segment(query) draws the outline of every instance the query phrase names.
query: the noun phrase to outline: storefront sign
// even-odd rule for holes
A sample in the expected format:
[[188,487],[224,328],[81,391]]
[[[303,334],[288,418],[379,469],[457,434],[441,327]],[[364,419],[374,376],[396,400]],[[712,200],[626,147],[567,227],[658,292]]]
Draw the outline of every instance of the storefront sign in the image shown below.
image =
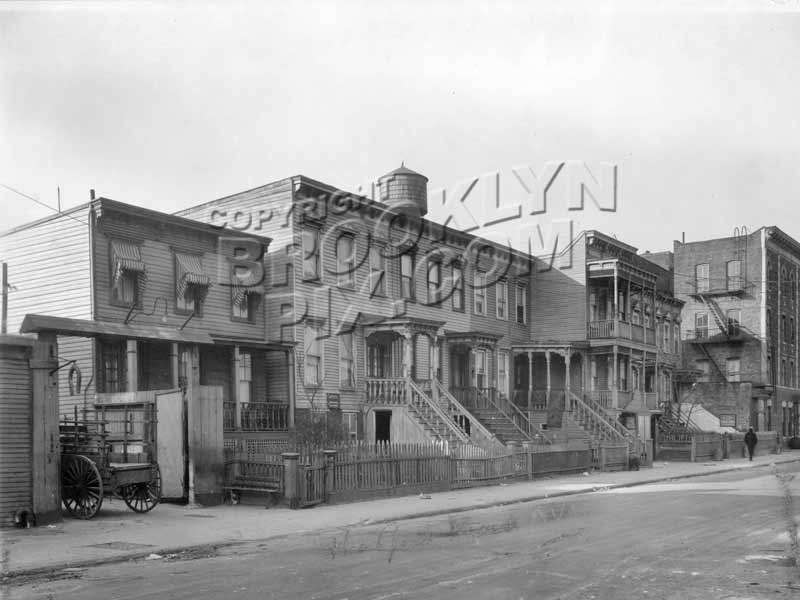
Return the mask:
[[719,414],[720,427],[729,427],[736,428],[736,414]]
[[336,393],[327,393],[327,409],[340,409],[340,394]]

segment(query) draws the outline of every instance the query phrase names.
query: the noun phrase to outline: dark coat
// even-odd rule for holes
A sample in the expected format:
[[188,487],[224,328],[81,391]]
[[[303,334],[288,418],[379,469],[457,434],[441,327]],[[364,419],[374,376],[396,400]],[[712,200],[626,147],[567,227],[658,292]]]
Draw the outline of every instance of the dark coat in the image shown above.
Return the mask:
[[754,447],[757,443],[758,440],[756,434],[751,430],[745,434],[744,441],[745,445],[749,447]]

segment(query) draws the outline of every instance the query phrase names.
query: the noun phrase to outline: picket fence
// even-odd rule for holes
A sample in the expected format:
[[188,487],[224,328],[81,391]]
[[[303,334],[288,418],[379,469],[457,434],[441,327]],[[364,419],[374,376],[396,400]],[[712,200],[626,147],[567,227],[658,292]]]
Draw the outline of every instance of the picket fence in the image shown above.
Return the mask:
[[[502,452],[471,445],[450,446],[445,443],[413,444],[374,444],[358,442],[326,448],[302,447],[281,454],[260,452],[245,445],[226,449],[226,464],[232,467],[227,471],[251,482],[267,473],[272,477],[266,484],[274,490],[277,473],[283,478],[280,487],[286,501],[293,507],[307,507],[323,502],[349,501],[398,495],[420,494],[570,473],[580,473],[594,468],[618,470],[627,468],[627,447],[611,445],[593,449],[586,445],[515,446]],[[233,488],[229,481],[225,488]]]

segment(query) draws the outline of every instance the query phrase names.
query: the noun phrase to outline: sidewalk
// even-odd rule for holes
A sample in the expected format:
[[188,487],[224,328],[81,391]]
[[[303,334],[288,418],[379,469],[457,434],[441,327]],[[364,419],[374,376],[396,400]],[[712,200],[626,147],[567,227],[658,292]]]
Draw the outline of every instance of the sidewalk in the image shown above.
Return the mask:
[[597,473],[435,493],[428,499],[410,496],[336,505],[322,505],[306,510],[291,510],[281,507],[265,510],[263,506],[225,505],[203,508],[164,504],[145,514],[138,514],[129,510],[122,501],[105,499],[99,514],[89,522],[68,518],[56,525],[27,529],[8,529],[0,531],[3,577],[25,575],[147,557],[151,554],[165,555],[208,546],[228,546],[246,542],[353,525],[400,520],[595,491],[599,488],[608,489],[752,468],[763,468],[775,464],[800,461],[800,451],[784,451],[783,454],[756,457],[752,462],[740,458],[708,463],[655,463],[654,467],[631,472]]

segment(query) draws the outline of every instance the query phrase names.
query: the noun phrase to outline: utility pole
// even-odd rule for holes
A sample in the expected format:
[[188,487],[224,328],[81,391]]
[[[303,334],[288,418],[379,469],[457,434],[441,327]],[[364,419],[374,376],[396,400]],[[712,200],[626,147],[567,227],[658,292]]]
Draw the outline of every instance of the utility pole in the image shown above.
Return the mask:
[[2,318],[0,322],[0,334],[6,335],[7,331],[7,317],[8,295],[8,291],[9,287],[8,282],[8,265],[4,261],[2,264],[2,281],[0,285],[2,285]]

